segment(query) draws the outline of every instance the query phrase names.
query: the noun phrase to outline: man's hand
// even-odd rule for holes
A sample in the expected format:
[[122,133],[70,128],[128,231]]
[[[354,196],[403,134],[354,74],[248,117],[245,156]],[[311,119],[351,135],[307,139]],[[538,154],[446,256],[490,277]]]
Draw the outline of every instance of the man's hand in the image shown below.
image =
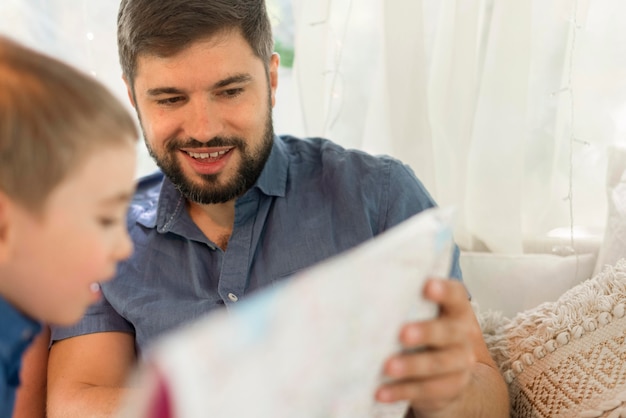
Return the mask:
[[463,284],[453,280],[429,280],[424,289],[424,296],[439,305],[439,316],[434,320],[405,324],[400,333],[399,340],[405,350],[391,357],[385,362],[383,372],[394,381],[380,387],[375,396],[381,402],[409,401],[416,416],[453,416],[508,417],[508,396],[505,384],[489,354]]

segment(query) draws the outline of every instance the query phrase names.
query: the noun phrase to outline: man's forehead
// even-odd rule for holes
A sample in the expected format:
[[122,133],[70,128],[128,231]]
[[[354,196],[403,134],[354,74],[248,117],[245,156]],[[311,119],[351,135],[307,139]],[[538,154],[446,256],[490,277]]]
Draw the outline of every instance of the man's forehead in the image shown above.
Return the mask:
[[190,53],[205,50],[214,50],[236,48],[247,49],[252,53],[252,48],[246,40],[240,30],[223,30],[218,32],[196,38],[179,45],[168,44],[160,45],[154,45],[137,53],[136,58],[137,61],[149,59],[154,59],[171,60]]
[[[137,55],[136,68],[136,75],[141,77],[142,69],[150,67],[148,71],[152,71],[156,67],[174,70],[189,70],[189,64],[200,65],[207,71],[211,70],[216,73],[223,72],[245,72],[245,68],[250,68],[258,63],[262,64],[261,59],[255,55],[252,49],[241,35],[236,33],[216,35],[212,37],[199,39],[182,48],[167,54],[160,53],[156,51],[147,51]],[[198,68],[190,68],[194,71],[198,71]],[[232,68],[239,66],[239,69]]]

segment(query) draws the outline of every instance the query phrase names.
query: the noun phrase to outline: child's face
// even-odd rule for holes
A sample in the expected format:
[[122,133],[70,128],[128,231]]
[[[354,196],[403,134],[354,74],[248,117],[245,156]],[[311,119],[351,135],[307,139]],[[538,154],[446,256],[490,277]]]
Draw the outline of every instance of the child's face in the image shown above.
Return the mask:
[[3,284],[3,293],[8,293],[7,299],[25,313],[39,320],[50,323],[64,325],[78,321],[87,307],[100,297],[97,283],[110,280],[116,271],[116,263],[130,255],[133,248],[126,229],[126,210],[134,189],[135,163],[135,147],[129,144],[98,150],[52,192],[47,201],[43,216],[39,218],[22,209],[16,209],[13,219],[13,251],[9,260],[11,276],[4,278],[10,281],[9,287]]

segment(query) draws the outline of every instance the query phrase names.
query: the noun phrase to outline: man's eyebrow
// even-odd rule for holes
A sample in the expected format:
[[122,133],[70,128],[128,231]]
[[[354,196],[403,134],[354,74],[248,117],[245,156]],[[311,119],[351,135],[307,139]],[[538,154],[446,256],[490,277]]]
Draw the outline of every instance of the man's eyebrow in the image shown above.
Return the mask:
[[[252,80],[252,77],[248,74],[238,74],[231,76],[217,82],[211,86],[211,89],[217,89],[226,87],[232,84],[243,83]],[[178,88],[174,87],[158,87],[147,90],[147,95],[152,97],[162,95],[180,95],[185,93],[184,91]]]
[[237,74],[219,81],[213,85],[213,88],[222,88],[227,86],[231,84],[241,83],[250,81],[253,78],[248,74]]
[[156,88],[148,89],[147,92],[148,96],[157,96],[166,94],[169,95],[178,95],[183,94],[183,91],[179,89],[172,87],[158,87],[160,88]]

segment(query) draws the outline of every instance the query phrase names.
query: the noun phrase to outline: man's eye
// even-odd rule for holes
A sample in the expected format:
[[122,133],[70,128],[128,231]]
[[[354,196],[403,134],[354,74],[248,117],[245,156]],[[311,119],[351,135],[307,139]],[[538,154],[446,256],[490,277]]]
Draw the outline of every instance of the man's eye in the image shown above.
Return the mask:
[[183,97],[177,96],[175,97],[169,97],[164,99],[160,99],[155,102],[160,105],[172,105],[182,101],[183,99]]
[[233,89],[228,89],[221,92],[220,95],[221,95],[228,98],[235,97],[241,94],[244,90],[243,88],[231,88]]

